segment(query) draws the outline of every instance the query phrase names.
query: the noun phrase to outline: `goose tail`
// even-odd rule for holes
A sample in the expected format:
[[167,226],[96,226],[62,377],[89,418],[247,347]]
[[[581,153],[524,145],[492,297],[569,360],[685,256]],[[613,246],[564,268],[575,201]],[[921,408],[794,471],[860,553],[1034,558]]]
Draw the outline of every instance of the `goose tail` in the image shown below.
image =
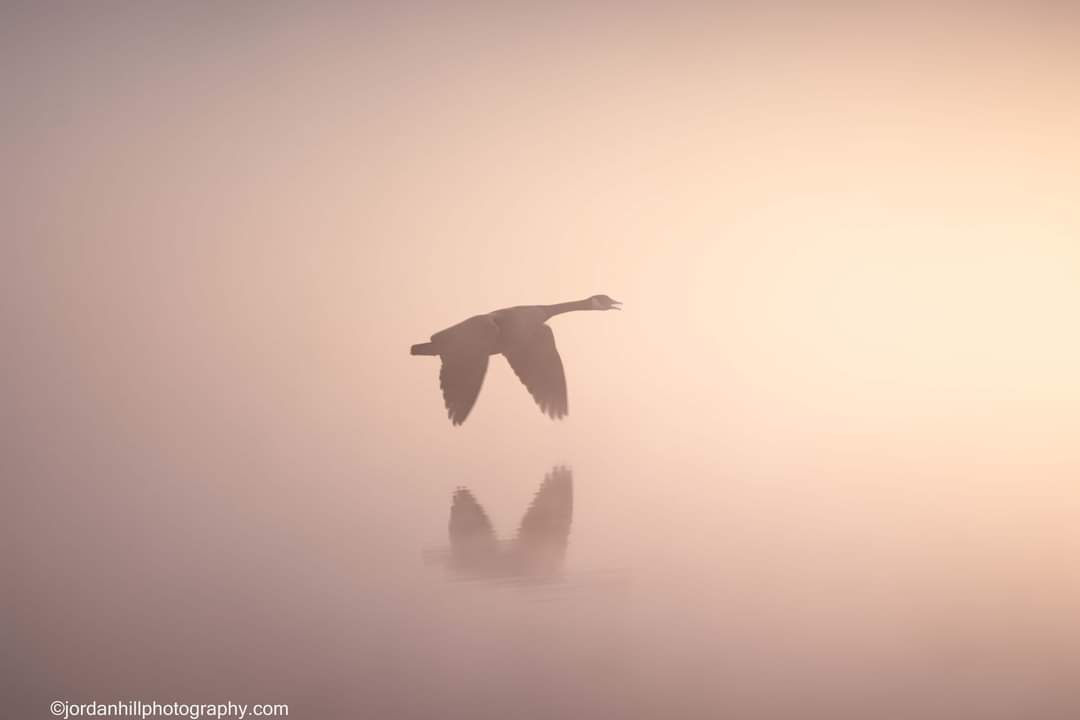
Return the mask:
[[426,343],[415,344],[411,346],[410,355],[417,355],[434,356],[439,354],[435,349],[434,343],[428,342]]

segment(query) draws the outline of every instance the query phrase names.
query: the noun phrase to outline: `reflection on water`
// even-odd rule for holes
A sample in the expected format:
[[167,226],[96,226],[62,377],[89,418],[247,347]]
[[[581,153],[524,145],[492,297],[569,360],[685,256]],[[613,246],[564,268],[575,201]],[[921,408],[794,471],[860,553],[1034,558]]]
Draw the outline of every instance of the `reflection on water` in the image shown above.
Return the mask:
[[444,564],[457,578],[495,580],[515,582],[550,582],[561,578],[571,528],[573,513],[573,476],[570,468],[558,466],[546,475],[533,500],[523,515],[515,537],[509,540],[498,540],[493,524],[482,506],[467,487],[458,488],[453,495],[449,523],[449,550],[428,552],[427,561]]

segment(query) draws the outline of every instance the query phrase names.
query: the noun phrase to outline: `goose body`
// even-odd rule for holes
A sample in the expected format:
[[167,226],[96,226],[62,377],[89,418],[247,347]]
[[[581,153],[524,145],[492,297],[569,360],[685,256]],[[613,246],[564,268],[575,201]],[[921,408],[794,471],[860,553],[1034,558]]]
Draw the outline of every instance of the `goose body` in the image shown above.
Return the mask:
[[620,303],[605,295],[596,295],[583,300],[551,305],[515,306],[472,317],[432,335],[429,342],[411,346],[411,354],[441,357],[440,383],[449,419],[455,426],[464,423],[474,405],[483,382],[491,355],[502,354],[543,412],[553,419],[560,419],[568,413],[566,381],[563,367],[548,320],[555,315],[577,310],[617,310]]

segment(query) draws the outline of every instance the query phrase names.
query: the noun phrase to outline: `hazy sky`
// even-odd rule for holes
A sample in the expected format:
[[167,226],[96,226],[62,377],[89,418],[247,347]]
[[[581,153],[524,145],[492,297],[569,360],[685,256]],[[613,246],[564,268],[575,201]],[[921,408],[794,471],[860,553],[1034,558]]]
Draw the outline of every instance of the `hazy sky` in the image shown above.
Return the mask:
[[[766,658],[833,644],[835,664],[813,665],[822,709],[852,667],[898,683],[926,662],[906,642],[925,635],[932,660],[946,656],[934,640],[964,617],[980,639],[1008,612],[1042,620],[1029,654],[1054,692],[1005,672],[1019,690],[986,706],[1015,711],[1037,694],[1051,713],[1080,663],[1076,570],[1080,409],[1080,207],[1077,203],[1080,47],[1075,13],[1051,3],[948,9],[793,9],[781,4],[596,4],[519,8],[430,4],[9,2],[0,13],[4,226],[0,255],[0,319],[4,340],[2,464],[13,592],[13,657],[29,718],[56,696],[209,695],[281,689],[282,700],[329,717],[357,717],[352,692],[389,717],[454,712],[456,674],[484,653],[511,658],[529,638],[502,643],[493,627],[521,619],[498,599],[494,624],[447,635],[458,599],[408,604],[438,587],[419,562],[423,548],[444,542],[450,492],[468,484],[495,518],[516,518],[551,465],[573,464],[577,496],[570,556],[583,568],[622,567],[638,579],[633,599],[574,601],[545,617],[569,644],[549,644],[548,685],[558,697],[584,675],[598,682],[592,709],[626,678],[571,663],[580,622],[612,658],[632,657],[646,707],[769,709],[769,691],[711,700],[690,690],[691,666],[719,667],[706,639],[733,627]],[[434,358],[409,357],[408,346],[469,315],[509,305],[566,301],[597,293],[624,301],[624,313],[574,313],[551,321],[569,378],[570,418],[557,424],[541,416],[504,362],[496,358],[469,422],[453,429],[444,417]],[[765,667],[748,663],[742,688],[775,686]],[[971,596],[997,598],[1009,612],[964,605]],[[614,616],[609,601],[626,610],[626,628],[594,623]],[[972,675],[970,697],[1005,682]],[[919,675],[913,697],[938,697],[932,681]],[[881,581],[871,599],[851,589],[871,575]],[[406,700],[406,669],[429,698]],[[375,646],[391,659],[368,667]],[[222,636],[231,650],[209,653]]]

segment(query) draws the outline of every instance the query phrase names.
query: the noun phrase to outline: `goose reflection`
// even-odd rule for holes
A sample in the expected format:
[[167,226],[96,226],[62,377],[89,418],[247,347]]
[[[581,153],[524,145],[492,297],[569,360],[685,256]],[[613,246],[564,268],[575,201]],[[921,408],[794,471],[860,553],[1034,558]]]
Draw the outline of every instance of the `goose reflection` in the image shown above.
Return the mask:
[[446,560],[450,571],[464,579],[483,579],[521,581],[549,581],[557,579],[561,574],[567,548],[573,513],[573,481],[571,469],[559,466],[548,473],[522,519],[515,538],[507,541],[497,539],[493,526],[483,508],[468,488],[458,488],[453,495],[449,523],[450,550]]

